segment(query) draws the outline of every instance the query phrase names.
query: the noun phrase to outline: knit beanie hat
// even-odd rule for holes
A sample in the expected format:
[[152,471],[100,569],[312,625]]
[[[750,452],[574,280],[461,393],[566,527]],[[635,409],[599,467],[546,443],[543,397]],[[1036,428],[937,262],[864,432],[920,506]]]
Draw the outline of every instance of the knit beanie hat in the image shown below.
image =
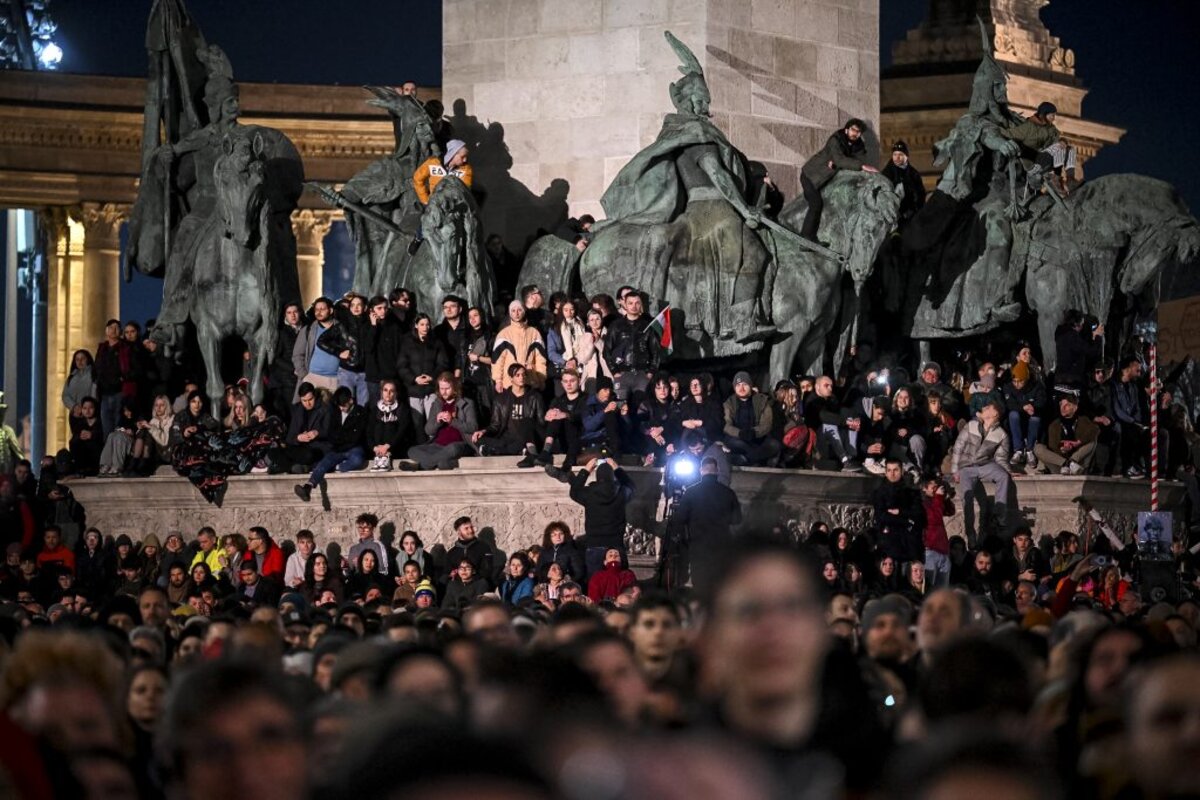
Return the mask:
[[901,152],[908,155],[909,151],[907,144],[902,140],[897,140],[892,147],[892,152]]
[[448,142],[446,146],[446,152],[443,158],[443,163],[448,166],[458,152],[467,146],[464,141],[457,139],[453,139]]
[[1029,368],[1026,363],[1018,361],[1012,368],[1011,374],[1014,381],[1029,381]]

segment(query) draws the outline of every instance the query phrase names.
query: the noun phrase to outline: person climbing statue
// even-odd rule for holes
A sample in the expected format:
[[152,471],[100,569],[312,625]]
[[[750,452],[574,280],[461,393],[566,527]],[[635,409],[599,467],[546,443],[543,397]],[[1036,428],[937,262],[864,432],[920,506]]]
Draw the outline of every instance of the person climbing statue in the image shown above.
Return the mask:
[[846,122],[842,129],[831,134],[824,147],[807,160],[801,170],[801,185],[808,208],[800,233],[807,240],[819,243],[817,238],[823,207],[821,190],[835,175],[838,170],[878,172],[877,168],[867,163],[865,143],[861,140],[867,125],[861,119],[853,118]]

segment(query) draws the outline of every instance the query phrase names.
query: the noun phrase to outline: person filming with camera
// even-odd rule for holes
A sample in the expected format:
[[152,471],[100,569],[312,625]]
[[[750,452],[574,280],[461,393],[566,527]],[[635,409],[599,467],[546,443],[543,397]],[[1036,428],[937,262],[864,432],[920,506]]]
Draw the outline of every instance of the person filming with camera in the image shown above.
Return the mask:
[[703,593],[711,584],[714,573],[710,560],[714,554],[722,551],[732,538],[732,528],[742,522],[742,515],[740,503],[734,491],[719,480],[718,461],[708,455],[702,459],[700,466],[700,479],[686,490],[671,516],[671,526],[680,546],[680,562],[685,566],[693,587]]

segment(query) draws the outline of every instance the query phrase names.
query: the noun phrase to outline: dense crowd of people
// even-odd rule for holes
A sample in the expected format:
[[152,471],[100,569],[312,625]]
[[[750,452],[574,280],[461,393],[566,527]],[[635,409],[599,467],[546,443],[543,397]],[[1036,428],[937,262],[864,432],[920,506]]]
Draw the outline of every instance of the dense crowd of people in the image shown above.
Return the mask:
[[[1200,795],[1199,559],[1189,522],[1200,501],[1194,462],[1200,451],[1188,410],[1168,391],[1148,392],[1139,353],[1104,357],[1104,327],[1071,310],[1056,331],[1057,369],[1048,375],[1029,344],[995,341],[937,364],[861,342],[839,370],[760,386],[751,373],[668,372],[656,321],[637,286],[588,298],[516,286],[512,258],[493,237],[486,247],[505,294],[498,309],[474,308],[449,295],[438,309],[416,309],[410,290],[288,305],[264,386],[233,383],[213,409],[193,366],[166,354],[138,324],[110,321],[96,352],[77,351],[61,399],[70,410],[71,441],[66,451],[0,477],[0,795],[33,798],[354,798],[467,795],[562,798],[805,797],[1169,798]],[[369,512],[354,518],[355,542],[320,542],[311,530],[273,531],[268,521],[239,531],[141,531],[138,539],[91,528],[70,490],[70,476],[144,476],[168,464],[215,502],[233,474],[296,474],[296,498],[309,503],[331,472],[456,469],[462,457],[511,456],[564,482],[584,513],[582,531],[556,520],[542,530],[506,532],[521,546],[507,554],[483,522],[460,516],[449,531],[396,531]],[[1030,530],[1017,513],[1014,478],[1037,473],[1145,477],[1150,468],[1149,402],[1162,403],[1158,470],[1186,482],[1190,502],[1168,549],[1121,537],[1093,511],[1083,533]],[[876,474],[869,528],[779,524],[772,532],[739,530],[743,509],[729,477],[735,465]],[[669,501],[657,574],[639,579],[626,548],[627,508],[636,490],[625,466],[661,467]],[[820,229],[820,187],[839,169],[865,169],[862,122],[851,120],[804,169],[807,238]],[[419,169],[423,198],[446,173],[470,182],[469,150],[454,139]],[[902,219],[920,209],[924,189],[900,142],[882,172],[906,190]],[[581,250],[588,246],[592,219],[579,218],[555,233]],[[965,536],[948,536],[947,520],[961,512]]]
[[[147,533],[140,542],[87,527],[72,546],[69,528],[46,519],[23,478],[19,504],[36,519],[39,541],[8,544],[0,587],[0,795],[34,798],[254,798],[439,796],[471,792],[500,797],[841,797],[845,796],[1047,798],[1185,797],[1200,792],[1195,753],[1200,681],[1197,551],[1178,542],[1167,569],[1176,584],[1164,602],[1145,599],[1153,578],[1137,547],[1098,522],[1088,534],[989,536],[978,549],[947,537],[942,522],[954,509],[940,481],[909,487],[896,460],[874,498],[879,525],[866,532],[826,526],[732,536],[738,502],[706,456],[701,481],[687,490],[679,506],[693,585],[664,592],[627,568],[621,535],[629,494],[622,468],[610,459],[592,461],[572,479],[571,497],[584,507],[583,537],[556,521],[508,554],[467,516],[454,521],[450,547],[422,543],[441,531],[383,534],[379,518],[365,512],[355,519],[356,542],[321,546],[307,529],[283,539],[260,525],[235,532]],[[10,521],[15,481],[5,480],[0,505]]]

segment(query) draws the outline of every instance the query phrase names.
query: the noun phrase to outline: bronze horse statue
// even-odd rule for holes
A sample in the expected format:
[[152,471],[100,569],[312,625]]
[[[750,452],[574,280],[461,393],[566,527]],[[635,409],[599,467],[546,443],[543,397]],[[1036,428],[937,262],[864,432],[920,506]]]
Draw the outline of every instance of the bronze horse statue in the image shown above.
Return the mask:
[[496,290],[494,274],[484,252],[478,205],[470,189],[458,178],[451,175],[440,181],[432,193],[429,202],[419,220],[424,240],[414,255],[404,251],[401,260],[386,263],[382,272],[376,276],[376,289],[381,295],[398,286],[409,287],[416,297],[416,308],[425,311],[440,309],[444,297],[454,295],[463,299],[467,307],[478,306],[486,319],[490,319]]
[[251,400],[261,402],[263,370],[274,351],[278,334],[276,312],[262,300],[279,297],[286,266],[272,262],[268,242],[272,235],[271,211],[266,184],[265,145],[261,133],[248,136],[227,135],[222,142],[223,152],[213,166],[217,204],[197,245],[189,317],[194,324],[207,375],[206,391],[214,408],[219,408],[224,389],[220,370],[222,344],[229,336],[239,336],[245,341],[250,357],[247,367]]

